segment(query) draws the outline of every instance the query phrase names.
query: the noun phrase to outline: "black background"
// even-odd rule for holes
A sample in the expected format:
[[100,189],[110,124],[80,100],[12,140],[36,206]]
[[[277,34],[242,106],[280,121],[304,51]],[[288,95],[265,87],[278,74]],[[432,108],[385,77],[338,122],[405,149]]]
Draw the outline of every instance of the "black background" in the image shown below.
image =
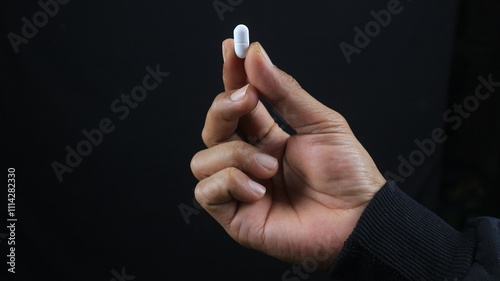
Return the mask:
[[[41,9],[36,1],[3,1],[1,11],[1,65],[2,117],[1,158],[5,174],[8,166],[16,168],[16,274],[7,276],[13,280],[112,280],[112,269],[120,272],[125,266],[127,274],[136,276],[134,280],[282,280],[282,274],[292,266],[236,244],[204,211],[185,220],[178,206],[193,206],[193,192],[196,182],[189,169],[190,158],[204,147],[200,137],[205,115],[214,97],[223,90],[221,78],[221,41],[229,37],[237,24],[244,23],[250,28],[251,40],[261,42],[275,64],[292,75],[316,98],[345,116],[359,139],[370,153],[381,171],[397,172],[400,155],[407,157],[416,147],[413,140],[429,138],[434,128],[445,127],[442,116],[447,107],[473,93],[478,75],[498,77],[498,21],[487,21],[499,6],[491,1],[463,1],[401,0],[403,11],[392,17],[391,22],[348,64],[338,45],[342,42],[353,44],[354,28],[373,20],[370,11],[386,9],[388,1],[243,1],[219,17],[211,1],[72,1],[65,5],[15,54],[7,36],[10,31],[21,35],[22,16],[32,21],[33,14]],[[423,204],[459,225],[470,215],[496,215],[498,188],[499,163],[497,96],[493,96],[457,131],[450,132],[450,141],[438,148],[400,187]],[[95,129],[102,118],[110,118],[116,127],[71,173],[65,173],[60,183],[50,165],[55,161],[65,164],[66,146],[74,148],[85,138],[81,131]],[[142,82],[147,67],[159,65],[161,70],[171,74],[123,121],[109,108],[112,102]],[[1,238],[2,262],[2,274],[6,273],[7,240]],[[469,193],[457,197],[455,186],[469,182]],[[326,274],[319,272],[307,280],[325,280]],[[474,212],[468,212],[468,201],[462,197],[472,200]],[[482,188],[479,198],[473,189],[477,184]],[[475,207],[494,202],[485,210]]]

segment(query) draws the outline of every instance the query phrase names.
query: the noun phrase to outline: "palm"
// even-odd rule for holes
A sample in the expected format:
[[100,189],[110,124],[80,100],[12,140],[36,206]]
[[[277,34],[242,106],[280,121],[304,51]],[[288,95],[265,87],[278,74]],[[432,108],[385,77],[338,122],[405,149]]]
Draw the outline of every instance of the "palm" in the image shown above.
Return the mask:
[[[271,179],[263,183],[269,191],[262,200],[249,204],[240,203],[228,233],[245,246],[257,249],[284,260],[297,262],[313,255],[315,251],[324,250],[330,253],[338,251],[351,232],[356,222],[353,217],[358,218],[362,211],[361,207],[369,201],[371,191],[367,183],[359,181],[360,174],[368,172],[371,167],[359,165],[357,143],[353,136],[343,140],[333,134],[324,134],[320,135],[296,135],[289,138],[281,148],[280,155],[275,155],[282,159],[280,171]],[[267,147],[259,147],[265,151]],[[360,195],[351,196],[355,193]]]

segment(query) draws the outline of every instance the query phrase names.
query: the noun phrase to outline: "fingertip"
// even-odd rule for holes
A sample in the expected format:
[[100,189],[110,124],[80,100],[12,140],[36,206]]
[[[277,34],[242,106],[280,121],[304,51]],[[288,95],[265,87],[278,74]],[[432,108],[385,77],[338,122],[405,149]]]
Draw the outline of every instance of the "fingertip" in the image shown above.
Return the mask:
[[262,45],[258,42],[255,42],[250,45],[247,56],[245,64],[245,67],[249,66],[252,68],[256,68],[262,70],[272,70],[275,68],[269,56]]
[[250,180],[249,183],[250,188],[255,195],[257,195],[258,198],[260,198],[264,196],[266,192],[266,188],[260,184],[254,181]]
[[239,116],[240,118],[244,115],[249,113],[257,106],[259,99],[258,91],[255,87],[250,84],[246,84],[246,85],[230,94],[228,98],[231,102],[231,106],[236,106],[232,108],[234,108],[243,115]]
[[225,39],[222,44],[224,62],[223,69],[223,79],[224,85],[226,90],[232,90],[240,88],[248,83],[247,81],[247,77],[244,66],[244,60],[237,57],[234,50],[234,39]]
[[255,155],[255,158],[258,164],[264,168],[269,171],[275,171],[278,165],[278,161],[276,158],[264,153],[259,153]]
[[249,84],[248,84],[243,87],[233,92],[229,97],[230,100],[234,102],[240,102],[244,101],[247,96],[247,90],[249,86]]
[[269,66],[273,66],[274,65],[271,60],[269,56],[262,45],[261,46],[260,42],[256,42],[257,53],[261,56],[261,58],[265,60]]
[[233,39],[227,38],[229,39],[225,39],[222,43],[222,54],[224,63],[226,62],[234,47],[233,46]]
[[280,76],[277,70],[278,68],[273,65],[266,52],[262,46],[259,42],[252,43],[248,52],[247,57],[245,61],[245,70],[247,74],[249,83],[253,84],[260,90],[266,90],[271,85],[277,84],[275,82],[279,80]]
[[199,180],[198,174],[199,160],[198,162],[200,152],[197,152],[192,158],[190,162],[190,168],[194,176]]

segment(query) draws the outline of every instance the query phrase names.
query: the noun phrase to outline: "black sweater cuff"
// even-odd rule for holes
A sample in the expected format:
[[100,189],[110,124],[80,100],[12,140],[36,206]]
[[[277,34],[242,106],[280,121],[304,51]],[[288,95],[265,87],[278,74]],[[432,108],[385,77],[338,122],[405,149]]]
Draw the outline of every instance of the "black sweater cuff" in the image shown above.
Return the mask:
[[474,248],[473,237],[457,231],[431,212],[406,195],[392,182],[388,182],[375,196],[363,213],[357,225],[331,268],[330,273],[335,280],[428,280],[445,281],[462,280],[471,266]]

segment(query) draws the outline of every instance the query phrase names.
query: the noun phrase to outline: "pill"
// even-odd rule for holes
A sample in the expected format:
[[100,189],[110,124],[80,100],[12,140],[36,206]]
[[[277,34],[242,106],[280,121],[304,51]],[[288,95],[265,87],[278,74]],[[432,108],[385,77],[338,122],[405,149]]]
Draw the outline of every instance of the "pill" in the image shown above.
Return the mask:
[[249,30],[246,25],[240,24],[234,29],[234,49],[237,56],[242,59],[246,57],[249,45],[250,45],[249,32]]

